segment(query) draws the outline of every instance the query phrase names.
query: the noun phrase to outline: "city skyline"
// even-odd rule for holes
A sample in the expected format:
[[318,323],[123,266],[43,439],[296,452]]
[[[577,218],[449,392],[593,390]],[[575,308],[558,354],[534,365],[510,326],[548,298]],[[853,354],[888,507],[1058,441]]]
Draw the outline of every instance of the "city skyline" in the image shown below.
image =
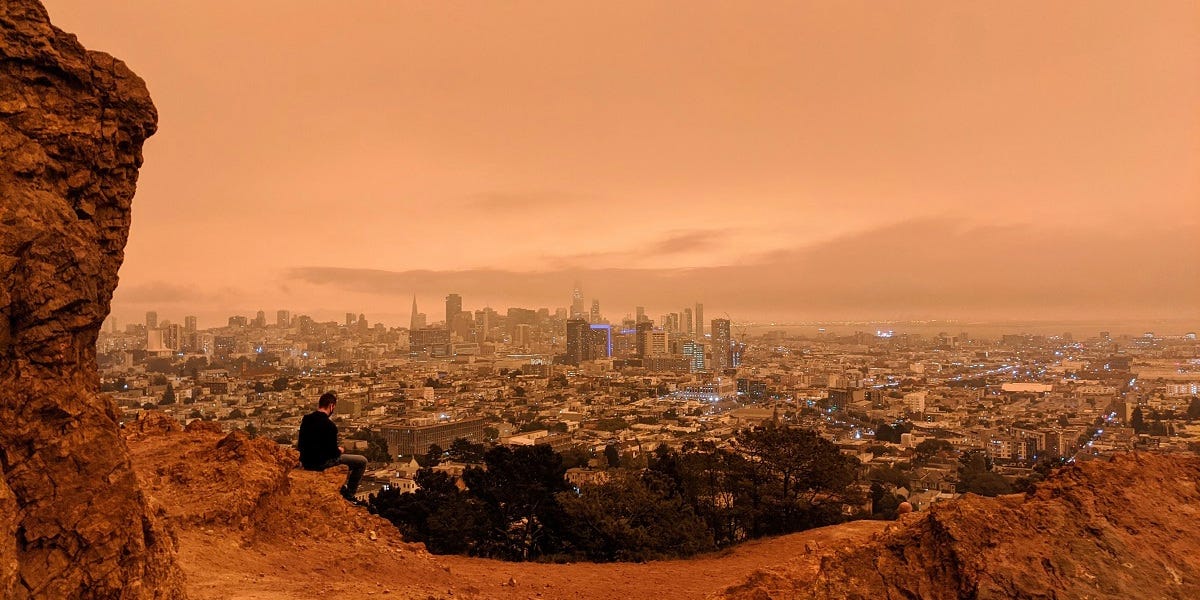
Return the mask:
[[697,297],[753,320],[874,319],[1200,319],[1200,176],[1198,172],[1200,28],[1191,3],[1064,2],[975,5],[921,1],[901,5],[773,3],[702,7],[636,3],[428,7],[403,3],[360,4],[349,10],[317,2],[300,11],[279,2],[179,4],[145,0],[122,3],[51,0],[47,10],[86,45],[112,50],[148,81],[161,117],[158,134],[148,142],[114,311],[120,316],[152,309],[226,312],[263,306],[400,315],[415,291],[425,305],[449,288],[492,305],[559,305],[562,291],[579,279],[608,305],[674,306],[676,298]]

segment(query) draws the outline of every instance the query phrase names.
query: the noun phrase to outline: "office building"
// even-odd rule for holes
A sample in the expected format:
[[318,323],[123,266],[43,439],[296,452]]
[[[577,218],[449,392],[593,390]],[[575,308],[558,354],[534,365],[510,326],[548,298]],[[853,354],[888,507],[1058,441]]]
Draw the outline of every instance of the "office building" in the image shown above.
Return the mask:
[[565,363],[573,365],[578,365],[590,359],[592,342],[591,329],[586,319],[578,318],[571,318],[566,323],[566,346]]
[[636,355],[643,358],[649,356],[649,345],[650,347],[649,335],[653,330],[653,323],[649,321],[639,321],[636,326],[635,332],[636,338]]
[[569,314],[569,318],[585,318],[586,316],[584,312],[584,301],[581,289],[580,290],[580,285],[577,281],[572,292],[571,305]]
[[447,329],[452,328],[455,316],[462,312],[462,297],[458,294],[448,294],[445,299],[445,322]]
[[705,348],[703,343],[693,340],[686,340],[682,346],[682,353],[688,361],[690,371],[693,372],[705,371]]
[[594,324],[601,322],[600,307],[599,300],[593,299],[592,301],[590,315],[590,322]]
[[406,456],[422,455],[428,452],[430,446],[435,444],[443,448],[448,448],[458,437],[474,443],[482,443],[484,439],[484,419],[480,417],[451,421],[438,421],[431,423],[417,422],[413,424],[383,427],[381,433],[387,442],[390,454]]
[[732,343],[730,331],[730,321],[727,319],[714,319],[711,323],[712,346],[713,362],[713,369],[719,371],[733,367],[732,347]]

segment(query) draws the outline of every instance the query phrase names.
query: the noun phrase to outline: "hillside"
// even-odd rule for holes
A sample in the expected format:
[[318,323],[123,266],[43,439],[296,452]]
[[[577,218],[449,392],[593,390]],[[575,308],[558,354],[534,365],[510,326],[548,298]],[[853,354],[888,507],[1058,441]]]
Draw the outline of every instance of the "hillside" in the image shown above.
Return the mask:
[[636,564],[517,564],[457,557],[436,557],[401,539],[390,525],[337,497],[342,472],[310,473],[292,469],[297,456],[271,442],[196,424],[189,432],[161,414],[147,413],[121,431],[112,400],[98,392],[95,340],[109,308],[128,233],[143,141],[157,129],[157,114],[143,82],[118,59],[83,48],[75,37],[55,28],[37,0],[0,0],[0,274],[0,540],[0,598],[208,599],[363,598],[586,598],[617,600],[676,598],[1200,598],[1200,489],[1200,459],[1194,456],[1131,455],[1065,468],[1028,495],[988,499],[969,496],[893,523],[857,522],[756,542],[697,559]]
[[130,427],[129,443],[138,477],[178,533],[179,557],[191,598],[358,598],[376,594],[402,598],[582,598],[607,599],[721,597],[739,599],[815,597],[842,598],[1200,598],[1200,561],[1194,551],[1200,530],[1199,458],[1188,456],[1132,455],[1065,468],[1031,494],[992,498],[969,496],[893,523],[856,522],[745,544],[729,551],[694,559],[633,564],[563,564],[514,563],[428,554],[422,546],[405,543],[390,524],[342,501],[335,492],[345,471],[318,474],[294,470],[295,454],[269,441],[216,431],[204,424],[185,432],[167,418],[152,412]]
[[746,544],[726,552],[694,559],[635,564],[539,564],[429,555],[422,545],[405,543],[391,524],[345,502],[336,493],[345,469],[319,474],[292,469],[298,457],[270,441],[196,427],[186,433],[167,418],[152,412],[131,426],[129,442],[138,476],[148,493],[159,501],[168,521],[177,532],[180,561],[187,578],[187,594],[192,599],[355,598],[377,595],[400,598],[588,598],[610,600],[641,598],[701,598],[716,594],[770,565],[793,570],[815,569],[820,552],[858,543],[883,527],[881,522],[861,522]]

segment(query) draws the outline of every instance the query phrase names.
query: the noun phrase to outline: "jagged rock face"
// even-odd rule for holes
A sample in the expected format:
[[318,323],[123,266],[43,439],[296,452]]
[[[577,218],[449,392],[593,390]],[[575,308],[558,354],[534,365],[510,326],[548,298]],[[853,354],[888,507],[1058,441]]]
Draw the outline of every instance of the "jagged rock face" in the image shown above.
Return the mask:
[[99,396],[94,347],[100,325],[107,314],[130,225],[130,210],[144,140],[155,131],[157,115],[143,82],[121,62],[105,54],[85,50],[74,37],[53,27],[44,8],[35,0],[0,0],[0,274],[0,499],[0,597],[9,598],[177,598],[182,596],[181,574],[175,564],[173,542],[151,510],[132,469],[111,399]]
[[1200,598],[1200,556],[1196,553],[1200,532],[1200,460],[1196,456],[1121,455],[1110,461],[1096,461],[1063,469],[1029,495],[992,498],[969,496],[934,507],[930,512],[909,514],[868,543],[824,557],[815,581],[807,571],[766,577],[726,591],[726,598],[799,597],[857,599],[1053,598],[1058,599],[1113,598]]

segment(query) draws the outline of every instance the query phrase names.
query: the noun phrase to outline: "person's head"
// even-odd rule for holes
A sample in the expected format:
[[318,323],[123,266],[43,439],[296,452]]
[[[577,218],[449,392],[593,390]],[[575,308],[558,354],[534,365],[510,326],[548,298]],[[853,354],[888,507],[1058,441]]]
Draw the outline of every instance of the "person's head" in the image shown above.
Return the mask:
[[320,396],[318,403],[318,409],[323,411],[331,415],[334,411],[337,402],[337,398],[336,394],[330,391],[331,392],[326,392]]

